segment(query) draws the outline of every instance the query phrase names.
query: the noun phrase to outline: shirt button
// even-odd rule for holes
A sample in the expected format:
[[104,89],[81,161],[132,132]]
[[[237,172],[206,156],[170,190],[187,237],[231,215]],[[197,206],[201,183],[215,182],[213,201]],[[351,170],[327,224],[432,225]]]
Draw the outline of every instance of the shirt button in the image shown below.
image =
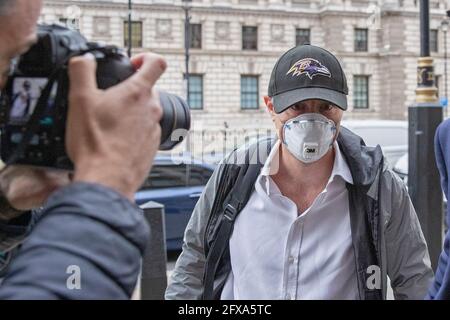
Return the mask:
[[289,263],[292,263],[290,264],[295,263],[295,258],[293,256],[289,256],[289,260],[288,258]]

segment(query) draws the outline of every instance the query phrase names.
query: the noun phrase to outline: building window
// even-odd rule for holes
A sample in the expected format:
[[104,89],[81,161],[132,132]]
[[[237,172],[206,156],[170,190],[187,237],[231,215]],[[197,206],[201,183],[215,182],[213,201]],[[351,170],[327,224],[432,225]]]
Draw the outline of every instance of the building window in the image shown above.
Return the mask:
[[431,30],[430,31],[430,51],[433,52],[438,52],[438,30],[434,29],[433,29]]
[[[131,40],[132,38],[131,44],[133,48],[140,48],[143,46],[142,37],[142,22],[140,21],[132,21],[131,24]],[[128,21],[124,21],[124,46],[128,48],[128,37],[129,33],[128,26]]]
[[297,28],[296,31],[296,46],[305,44],[309,44],[311,43],[310,34],[310,29],[305,29]]
[[259,89],[258,91],[259,85],[258,76],[242,75],[241,78],[241,109],[259,109]]
[[202,45],[202,25],[200,24],[190,24],[189,26],[190,40],[190,48],[197,49],[201,49]]
[[59,23],[70,29],[78,31],[80,31],[79,19],[73,19],[63,18],[59,18]]
[[239,0],[238,2],[241,4],[254,5],[258,5],[257,0]]
[[257,50],[257,27],[251,26],[243,26],[242,29],[242,49],[245,50]]
[[369,107],[369,77],[367,76],[363,76],[357,75],[359,76],[354,76],[353,87],[353,98],[354,108],[357,109],[368,109]]
[[435,9],[439,9],[440,3],[440,1],[438,0],[431,0],[430,3],[430,8]]
[[309,8],[310,8],[311,4],[311,2],[310,1],[300,0],[292,0],[292,6],[306,8],[304,9]]
[[355,37],[355,44],[354,42],[355,48],[355,52],[367,52],[368,50],[368,30],[366,29],[356,28],[354,33]]
[[191,109],[203,109],[203,76],[201,75],[191,74],[189,77],[189,99],[188,103]]

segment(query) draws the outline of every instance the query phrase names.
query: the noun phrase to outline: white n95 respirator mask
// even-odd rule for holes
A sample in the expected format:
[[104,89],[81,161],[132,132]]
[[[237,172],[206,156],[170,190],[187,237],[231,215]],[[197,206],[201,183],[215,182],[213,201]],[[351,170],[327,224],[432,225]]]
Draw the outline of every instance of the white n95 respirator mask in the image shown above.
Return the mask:
[[321,114],[315,113],[306,113],[298,116],[287,121],[283,126],[283,142],[291,153],[293,155],[302,162],[307,163],[311,163],[319,160],[326,154],[332,145],[336,134],[336,126],[334,122]]

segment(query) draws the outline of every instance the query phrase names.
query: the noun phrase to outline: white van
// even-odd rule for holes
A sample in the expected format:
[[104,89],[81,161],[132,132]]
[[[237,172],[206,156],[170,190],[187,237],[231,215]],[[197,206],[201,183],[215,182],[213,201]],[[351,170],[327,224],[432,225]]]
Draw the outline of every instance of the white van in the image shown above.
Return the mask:
[[408,150],[408,121],[380,120],[343,120],[341,125],[349,129],[361,137],[368,146],[373,146],[380,145],[387,160],[390,167],[393,167],[396,163]]

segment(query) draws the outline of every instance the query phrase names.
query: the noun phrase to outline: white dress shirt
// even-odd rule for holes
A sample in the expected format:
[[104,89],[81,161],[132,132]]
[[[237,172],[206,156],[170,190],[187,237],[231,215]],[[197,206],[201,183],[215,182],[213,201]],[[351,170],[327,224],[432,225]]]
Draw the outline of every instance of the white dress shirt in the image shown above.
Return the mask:
[[345,182],[354,183],[349,168],[339,149],[338,144],[334,142],[335,158],[332,173],[326,187],[316,198],[311,206],[300,215],[295,203],[287,197],[283,196],[270,175],[277,166],[280,144],[279,140],[273,148],[255,184],[255,190],[251,196],[248,203],[236,219],[233,233],[230,239],[230,253],[232,269],[222,292],[221,299],[358,299],[356,268],[350,225],[348,193]]

